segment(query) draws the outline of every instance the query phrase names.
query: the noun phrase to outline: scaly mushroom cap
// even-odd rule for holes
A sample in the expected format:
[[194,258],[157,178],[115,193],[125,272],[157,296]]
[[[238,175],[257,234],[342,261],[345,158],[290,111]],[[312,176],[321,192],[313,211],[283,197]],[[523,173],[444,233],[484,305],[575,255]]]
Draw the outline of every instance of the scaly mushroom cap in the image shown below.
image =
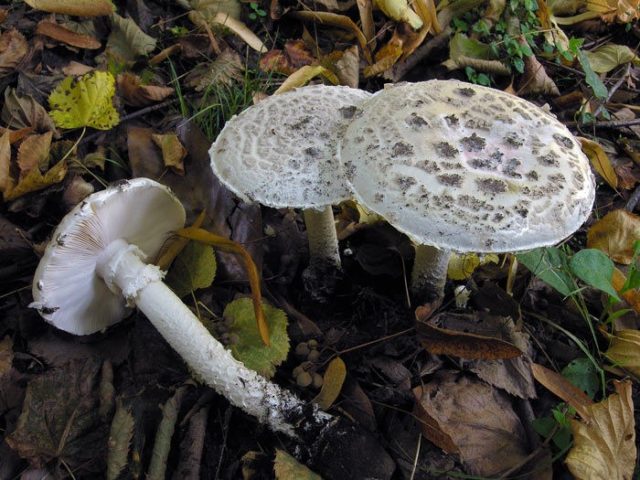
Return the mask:
[[461,252],[500,252],[524,250],[557,243],[575,231],[590,214],[595,195],[595,184],[588,160],[567,128],[552,116],[530,102],[497,90],[453,80],[433,81],[402,84],[384,90],[362,104],[363,114],[351,123],[343,137],[341,156],[357,199],[417,242]]
[[270,97],[249,108],[228,121],[210,150],[213,171],[226,186],[245,201],[255,201],[270,207],[319,208],[336,203],[351,197],[337,155],[337,143],[347,125],[359,112],[357,105],[371,95],[367,92],[347,87],[337,86],[313,85]]
[[96,273],[96,262],[103,250],[114,240],[123,239],[141,250],[151,261],[173,231],[184,226],[185,212],[180,202],[167,187],[146,178],[137,178],[123,182],[91,195],[67,214],[56,229],[36,270],[33,283],[33,305],[44,318],[58,328],[71,333],[83,335],[99,331],[121,320],[128,312],[123,296],[112,293],[101,278]]

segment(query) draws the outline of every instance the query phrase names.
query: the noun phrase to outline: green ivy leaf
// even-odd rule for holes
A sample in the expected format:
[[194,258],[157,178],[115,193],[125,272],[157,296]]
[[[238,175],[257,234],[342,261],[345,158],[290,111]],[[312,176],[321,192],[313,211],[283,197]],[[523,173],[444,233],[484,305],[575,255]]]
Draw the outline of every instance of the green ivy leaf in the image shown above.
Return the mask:
[[576,253],[570,260],[569,265],[572,272],[580,279],[587,284],[605,292],[618,301],[620,300],[616,291],[613,287],[611,281],[614,269],[614,265],[611,259],[602,251],[597,249],[585,249]]
[[267,378],[271,378],[275,372],[275,367],[281,364],[286,359],[289,349],[289,338],[287,332],[287,318],[285,312],[279,309],[263,303],[263,307],[270,334],[271,346],[265,346],[256,327],[256,320],[252,300],[248,298],[240,298],[228,304],[223,313],[224,318],[234,320],[228,333],[237,335],[237,342],[231,345],[230,349],[235,358],[241,361],[248,367],[256,371]]
[[587,358],[577,358],[565,366],[561,373],[566,378],[575,386],[584,391],[592,400],[598,392],[600,384],[599,383],[598,372],[592,361]]
[[543,247],[528,252],[517,254],[518,261],[527,267],[533,274],[552,287],[565,297],[571,295],[576,289],[575,283],[568,272],[567,258],[565,253],[561,250],[555,247]]
[[189,242],[179,255],[176,257],[170,270],[166,277],[166,282],[179,297],[183,297],[198,289],[210,287],[215,277],[217,264],[214,253],[213,247],[196,242]]

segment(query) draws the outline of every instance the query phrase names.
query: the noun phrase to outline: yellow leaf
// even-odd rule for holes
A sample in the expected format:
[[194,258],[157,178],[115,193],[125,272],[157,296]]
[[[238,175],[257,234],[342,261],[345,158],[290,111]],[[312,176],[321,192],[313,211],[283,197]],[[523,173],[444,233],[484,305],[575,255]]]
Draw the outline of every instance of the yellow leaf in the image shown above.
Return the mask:
[[499,259],[498,255],[492,254],[484,255],[481,257],[474,253],[462,254],[452,253],[449,260],[448,269],[448,277],[453,280],[464,280],[470,278],[477,267],[490,263],[498,263]]
[[587,247],[600,249],[608,255],[615,262],[627,265],[631,263],[633,256],[633,245],[635,241],[640,240],[640,217],[624,210],[618,209],[608,213],[589,228],[587,235]]
[[423,23],[422,19],[410,8],[406,0],[374,0],[375,5],[388,17],[394,20],[406,22],[413,28],[417,30],[422,27]]
[[322,480],[322,478],[318,475],[299,462],[293,457],[286,452],[280,449],[276,449],[276,455],[274,463],[274,471],[276,480]]
[[333,72],[322,66],[318,65],[313,66],[308,65],[302,67],[288,77],[276,91],[274,94],[278,94],[286,92],[304,85],[315,77],[321,75],[328,79],[331,83],[338,84],[339,80]]
[[388,42],[375,54],[375,63],[364,68],[364,76],[368,78],[383,73],[393,66],[403,54],[403,43],[396,31]]
[[632,63],[637,66],[640,62],[640,59],[627,45],[605,44],[593,50],[584,52],[587,57],[592,68],[597,73],[607,73],[616,68],[627,63]]
[[577,137],[581,143],[582,149],[590,160],[593,167],[596,171],[613,189],[617,189],[618,185],[618,178],[608,157],[601,146],[596,142],[590,140],[583,137]]
[[171,168],[176,174],[183,175],[185,174],[183,161],[187,154],[187,151],[180,142],[176,134],[152,134],[151,137],[153,141],[161,150],[165,166]]
[[79,78],[67,77],[56,87],[49,97],[49,104],[52,109],[50,114],[56,125],[62,128],[69,128],[90,127],[106,131],[119,123],[119,115],[113,106],[112,99],[115,93],[115,79],[109,72],[93,71]]
[[565,461],[570,471],[577,480],[605,479],[610,480],[624,480],[632,478],[636,461],[637,450],[635,443],[635,426],[631,382],[615,382],[616,392],[603,401],[587,407],[591,415],[591,422],[585,422],[570,420],[574,438],[574,444]]
[[605,352],[605,356],[614,364],[623,368],[640,378],[640,331],[636,330],[621,330],[610,337],[610,344],[609,349]]
[[598,13],[601,19],[607,22],[612,22],[616,20],[621,23],[627,23],[640,18],[640,5],[638,0],[587,0],[587,11]]
[[35,9],[52,13],[57,13],[75,16],[85,16],[89,17],[109,15],[115,11],[115,5],[109,0],[24,0],[28,5]]
[[323,379],[323,384],[320,393],[315,397],[314,402],[318,404],[323,410],[328,410],[338,397],[344,383],[346,376],[346,366],[344,362],[340,357],[335,357],[329,364],[325,372]]
[[4,192],[4,197],[5,201],[9,201],[29,193],[43,189],[53,184],[61,182],[65,178],[67,171],[66,161],[62,160],[55,165],[43,176],[38,168],[31,170],[24,178],[20,179],[18,183],[15,187],[11,188]]
[[267,49],[263,42],[259,39],[247,25],[240,21],[224,13],[217,13],[213,19],[213,22],[224,26],[240,37],[248,45],[253,49],[260,53],[266,53]]

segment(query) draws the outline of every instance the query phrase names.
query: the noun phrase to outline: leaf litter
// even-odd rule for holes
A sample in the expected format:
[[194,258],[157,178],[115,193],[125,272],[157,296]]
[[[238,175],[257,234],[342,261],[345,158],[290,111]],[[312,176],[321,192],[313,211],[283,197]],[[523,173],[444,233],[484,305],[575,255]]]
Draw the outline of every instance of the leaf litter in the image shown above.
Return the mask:
[[[548,476],[552,457],[554,471],[580,478],[630,478],[636,463],[634,407],[637,396],[640,307],[636,205],[639,172],[636,83],[639,65],[632,22],[638,19],[638,0],[534,2],[328,1],[299,3],[183,0],[162,8],[143,0],[122,5],[109,2],[31,0],[0,10],[0,82],[4,91],[0,136],[0,311],[7,321],[0,324],[0,418],[5,426],[0,452],[17,475],[24,468],[61,475],[131,478],[145,474],[238,477],[316,478],[291,454],[297,451],[230,408],[203,386],[183,387],[191,374],[140,314],[116,328],[81,339],[68,337],[43,324],[30,309],[29,284],[42,243],[69,208],[109,183],[136,176],[152,177],[170,186],[186,206],[189,225],[204,211],[202,227],[242,245],[252,255],[264,294],[278,314],[269,323],[273,346],[261,344],[250,299],[233,299],[249,292],[247,270],[237,255],[190,243],[173,264],[168,274],[206,326],[260,372],[335,413],[342,413],[374,432],[391,451],[406,478],[440,478],[451,474]],[[337,218],[344,266],[332,301],[322,304],[302,286],[301,275],[309,260],[300,213],[242,204],[211,174],[207,149],[226,121],[266,95],[318,81],[378,91],[387,80],[424,80],[432,78],[457,78],[502,89],[544,105],[578,135],[598,177],[599,187],[593,218],[564,245],[516,255],[518,262],[470,257],[451,264],[446,301],[440,307],[408,304],[405,279],[414,258],[410,240],[356,205],[343,205]],[[172,434],[163,435],[162,455],[153,456],[150,446],[162,420],[158,404],[172,405]],[[454,286],[469,291],[469,302],[454,306]],[[237,302],[244,304],[239,321],[223,326]],[[311,382],[288,382],[300,364]],[[537,435],[528,423],[544,420],[550,428]],[[298,364],[291,357],[309,345],[316,345]]]

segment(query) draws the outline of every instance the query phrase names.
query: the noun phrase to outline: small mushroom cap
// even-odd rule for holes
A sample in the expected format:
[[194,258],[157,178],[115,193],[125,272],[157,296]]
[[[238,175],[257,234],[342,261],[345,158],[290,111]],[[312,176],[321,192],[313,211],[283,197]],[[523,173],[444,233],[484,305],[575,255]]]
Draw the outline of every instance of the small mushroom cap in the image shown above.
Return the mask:
[[271,207],[319,208],[351,198],[337,154],[337,143],[348,122],[358,115],[357,105],[372,94],[364,91],[342,86],[313,85],[270,97],[249,108],[228,121],[210,150],[213,171],[224,184],[244,201],[255,201]]
[[173,230],[183,227],[185,220],[185,212],[180,202],[167,187],[146,178],[137,178],[123,182],[91,195],[66,215],[56,229],[36,270],[32,288],[35,307],[44,318],[58,328],[74,334],[85,335],[99,331],[121,320],[129,311],[122,296],[113,294],[96,272],[96,262],[101,252],[114,240],[121,239],[140,248],[149,261],[157,254]]
[[385,89],[361,105],[363,114],[348,126],[341,145],[341,156],[358,202],[381,215],[416,242],[461,252],[501,252],[525,250],[557,243],[575,231],[590,214],[595,195],[595,184],[588,160],[567,128],[545,111],[531,103],[501,91],[453,80],[402,84]]

